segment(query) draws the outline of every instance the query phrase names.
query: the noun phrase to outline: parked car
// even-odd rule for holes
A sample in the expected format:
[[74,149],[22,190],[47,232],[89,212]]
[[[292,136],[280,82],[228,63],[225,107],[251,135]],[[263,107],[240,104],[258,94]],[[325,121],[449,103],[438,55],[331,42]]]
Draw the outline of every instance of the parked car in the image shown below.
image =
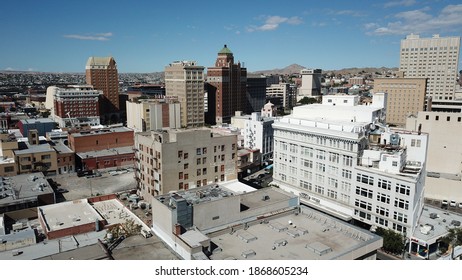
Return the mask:
[[457,205],[456,201],[455,200],[451,200],[450,202],[450,206],[452,207],[456,207]]
[[62,188],[57,188],[56,191],[58,193],[65,193],[70,192],[66,189]]
[[461,208],[462,208],[462,202],[459,202],[458,207]]
[[441,206],[443,207],[447,207],[449,203],[448,202],[447,200],[443,200]]

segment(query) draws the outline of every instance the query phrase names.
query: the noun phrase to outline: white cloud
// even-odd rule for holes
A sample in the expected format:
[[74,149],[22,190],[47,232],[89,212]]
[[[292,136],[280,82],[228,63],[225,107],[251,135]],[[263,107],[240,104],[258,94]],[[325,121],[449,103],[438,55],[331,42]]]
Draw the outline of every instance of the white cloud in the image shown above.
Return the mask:
[[112,32],[108,32],[106,33],[86,34],[85,35],[73,34],[68,34],[63,36],[63,37],[72,39],[83,40],[105,41],[109,40],[113,35],[113,33]]
[[384,4],[384,7],[387,8],[400,6],[404,6],[406,7],[414,5],[417,2],[414,0],[402,0],[400,1],[391,1]]
[[302,23],[303,22],[301,18],[296,16],[288,18],[287,17],[275,16],[268,16],[270,17],[266,17],[265,22],[263,25],[257,26],[251,26],[247,28],[248,33],[249,32],[260,31],[271,31],[277,29],[281,24],[298,25]]
[[436,33],[460,31],[462,27],[462,4],[456,5],[449,5],[445,7],[437,15],[430,14],[430,9],[427,7],[421,9],[402,12],[398,13],[393,16],[396,20],[383,25],[379,25],[374,23],[369,23],[365,25],[368,35],[403,35],[411,33]]

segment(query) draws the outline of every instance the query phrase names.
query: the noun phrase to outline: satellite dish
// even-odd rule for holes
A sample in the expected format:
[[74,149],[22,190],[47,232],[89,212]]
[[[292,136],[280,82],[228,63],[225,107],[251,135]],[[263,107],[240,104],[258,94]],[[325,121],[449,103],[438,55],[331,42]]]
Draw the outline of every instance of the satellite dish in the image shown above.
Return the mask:
[[370,126],[370,131],[374,131],[376,129],[376,125],[373,123],[371,123]]

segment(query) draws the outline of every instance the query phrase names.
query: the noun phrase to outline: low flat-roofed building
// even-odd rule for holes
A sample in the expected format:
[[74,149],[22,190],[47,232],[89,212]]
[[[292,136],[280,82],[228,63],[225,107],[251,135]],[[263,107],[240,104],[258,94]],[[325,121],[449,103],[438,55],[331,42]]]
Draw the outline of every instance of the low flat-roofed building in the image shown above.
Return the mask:
[[442,237],[446,236],[448,233],[448,229],[453,228],[460,228],[462,223],[462,215],[445,209],[439,208],[426,204],[420,217],[418,222],[420,226],[413,233],[413,235],[408,239],[409,245],[407,248],[407,253],[423,259],[435,259],[439,250],[439,243]]
[[155,197],[152,204],[153,222],[153,231],[178,254],[185,259],[209,259],[216,260],[239,259],[303,259],[310,260],[323,259],[375,259],[376,252],[383,244],[382,238],[370,232],[361,229],[312,209],[300,205],[298,196],[275,188],[266,188],[254,191],[237,193],[221,185],[213,184],[199,188]]
[[46,206],[38,207],[38,218],[44,232],[48,239],[53,239],[71,235],[86,233],[87,232],[100,231],[106,223],[105,219],[94,209],[86,199],[82,199]]
[[0,183],[0,213],[2,213],[39,206],[56,203],[55,193],[42,173],[38,172],[39,173],[25,174],[8,177],[2,177]]
[[133,146],[128,146],[126,147],[120,147],[94,151],[82,152],[76,154],[76,168],[81,170],[85,170],[102,169],[115,167],[128,166],[133,166],[134,162],[134,153]]

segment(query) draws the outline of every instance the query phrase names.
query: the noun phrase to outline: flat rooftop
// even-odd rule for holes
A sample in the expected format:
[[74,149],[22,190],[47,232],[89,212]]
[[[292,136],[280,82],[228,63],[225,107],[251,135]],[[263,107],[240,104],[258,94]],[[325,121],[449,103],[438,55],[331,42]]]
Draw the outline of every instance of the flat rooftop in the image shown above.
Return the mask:
[[133,130],[129,128],[121,126],[117,127],[106,127],[99,129],[83,131],[72,133],[71,132],[72,137],[81,137],[92,136],[102,134],[116,133],[129,132],[133,132]]
[[[462,215],[440,208],[434,207],[429,205],[425,205],[421,215],[418,222],[418,227],[414,232],[412,236],[426,242],[431,243],[435,242],[438,238],[443,236],[447,234],[449,228],[461,227],[462,223]],[[457,222],[460,224],[457,226]]]
[[364,255],[382,246],[382,238],[370,232],[366,231],[307,207],[301,205],[301,212],[297,214],[293,212],[256,222],[240,228],[223,230],[218,233],[210,234],[212,242],[217,246],[210,257],[213,260],[241,260],[246,259],[263,260],[319,260],[342,259],[354,259]]
[[40,212],[49,228],[48,230],[50,232],[78,226],[90,223],[94,223],[104,219],[92,207],[87,201],[86,199],[81,199],[68,202],[38,207],[39,212]]
[[77,153],[77,157],[78,156],[83,159],[88,158],[100,157],[117,155],[124,154],[130,154],[134,153],[133,146],[129,146],[125,147],[122,147],[106,149],[102,150],[85,152]]
[[36,200],[39,195],[55,193],[42,173],[38,172],[39,173],[22,174],[10,177],[0,177],[0,194],[3,198],[0,201],[0,205],[5,205],[17,202],[25,201],[32,200],[30,201]]

